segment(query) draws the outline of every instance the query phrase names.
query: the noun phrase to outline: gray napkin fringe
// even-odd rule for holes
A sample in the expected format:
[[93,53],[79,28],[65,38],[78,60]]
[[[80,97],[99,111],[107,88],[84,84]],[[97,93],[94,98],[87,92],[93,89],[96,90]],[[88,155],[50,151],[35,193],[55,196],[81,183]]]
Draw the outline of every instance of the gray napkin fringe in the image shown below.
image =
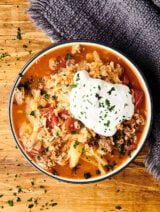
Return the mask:
[[139,66],[149,82],[153,96],[154,108],[153,127],[149,140],[149,152],[144,164],[155,178],[160,179],[160,101],[158,97],[160,98],[160,60],[159,62],[160,54],[160,7],[160,0],[135,0],[66,0],[31,0],[31,1],[28,11],[31,19],[38,28],[42,30],[54,41],[63,40],[84,39],[103,42],[122,51],[132,58]]

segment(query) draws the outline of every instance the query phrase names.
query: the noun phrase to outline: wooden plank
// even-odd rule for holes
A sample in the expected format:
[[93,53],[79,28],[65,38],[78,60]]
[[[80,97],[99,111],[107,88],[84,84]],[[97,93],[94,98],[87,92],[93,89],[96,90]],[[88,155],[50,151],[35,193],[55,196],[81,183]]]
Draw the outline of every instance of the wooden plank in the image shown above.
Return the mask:
[[[87,185],[75,185],[63,183],[49,178],[41,174],[30,165],[15,146],[15,142],[14,142],[9,129],[7,112],[8,100],[9,95],[12,84],[23,65],[36,53],[47,46],[51,43],[44,33],[37,29],[30,21],[28,15],[24,12],[28,5],[28,0],[21,1],[19,0],[0,0],[0,55],[7,52],[10,56],[0,59],[0,145],[0,195],[3,194],[4,196],[0,198],[0,206],[4,206],[3,211],[11,211],[15,212],[30,211],[28,205],[32,203],[27,201],[30,198],[42,198],[38,201],[38,205],[34,207],[30,210],[39,212],[42,205],[52,200],[58,203],[58,206],[44,206],[44,212],[49,207],[48,211],[63,212],[106,212],[110,211],[139,212],[158,212],[160,205],[160,188],[158,184],[146,170],[143,163],[144,160],[148,151],[147,146],[145,146],[140,154],[127,168],[111,179],[96,183]],[[17,27],[21,27],[22,36],[22,40],[16,40]],[[14,200],[14,207],[10,207],[6,202],[9,200]],[[23,191],[18,193],[16,188],[17,184],[21,187]],[[21,202],[16,202],[17,197],[21,197]],[[122,207],[121,211],[116,208],[118,205]],[[35,177],[34,186],[30,185]],[[44,188],[39,188],[40,184],[44,186]],[[24,44],[28,46],[27,48],[23,48]],[[13,196],[14,191],[18,196]],[[44,192],[45,188],[47,191],[46,195]],[[32,50],[31,54],[29,54],[29,50]],[[119,188],[120,192],[116,192]]]

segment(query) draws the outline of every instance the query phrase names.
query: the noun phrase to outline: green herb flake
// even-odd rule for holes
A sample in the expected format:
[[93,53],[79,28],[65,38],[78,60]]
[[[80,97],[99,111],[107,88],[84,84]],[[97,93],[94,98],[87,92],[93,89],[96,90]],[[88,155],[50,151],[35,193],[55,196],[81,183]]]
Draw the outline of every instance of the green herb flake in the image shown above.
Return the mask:
[[96,170],[96,174],[99,174],[97,175],[101,174],[101,171],[100,170]]
[[44,186],[42,185],[40,185],[39,188],[44,188]]
[[68,88],[72,89],[77,87],[77,85],[76,84],[72,84],[68,86],[70,87]]
[[24,79],[24,75],[21,73],[19,73],[19,76],[23,79]]
[[54,134],[57,136],[59,136],[59,133],[57,132]]
[[32,181],[31,180],[31,185],[34,186],[34,182]]
[[66,55],[66,59],[73,59],[74,57],[74,56],[68,53]]
[[39,156],[36,157],[38,158],[36,159],[41,160],[41,157]]
[[107,92],[110,96],[113,90],[114,92],[115,90],[115,88],[113,87]]
[[32,208],[34,205],[33,204],[29,204],[28,207],[28,208]]
[[51,203],[51,204],[49,205],[53,207],[57,205],[57,203]]
[[27,45],[23,45],[23,48],[27,48],[28,46]]
[[79,72],[76,76],[76,81],[79,81],[80,79]]
[[18,193],[22,192],[22,189],[20,188],[18,188]]
[[45,94],[45,98],[46,100],[49,99],[50,96],[47,94]]
[[21,201],[20,197],[17,197],[17,200],[15,201],[20,202]]
[[116,206],[115,208],[119,210],[123,207],[120,206]]
[[20,27],[18,27],[17,30],[17,34],[16,38],[20,40],[22,40],[21,31]]
[[100,100],[102,98],[97,92],[95,96],[95,97],[99,99],[97,100]]
[[13,200],[9,200],[6,202],[10,205],[8,206],[13,206]]
[[109,127],[110,123],[109,119],[106,124],[105,122],[104,125],[105,126]]
[[4,196],[1,194],[0,197],[1,198]]
[[79,132],[77,131],[71,131],[71,134],[79,134]]
[[58,175],[58,173],[54,168],[52,171],[53,175]]
[[109,108],[110,106],[110,102],[107,98],[105,101],[105,103]]
[[84,175],[85,179],[87,179],[91,177],[91,176],[90,172],[86,172],[88,173],[84,173]]
[[39,82],[43,82],[42,83],[44,82],[44,79],[40,78],[39,77]]
[[32,202],[32,197],[26,201],[31,202]]
[[10,56],[8,53],[3,53],[0,55],[0,59]]
[[31,111],[30,115],[33,116],[35,116],[35,112],[33,111]]
[[76,147],[80,144],[77,140],[73,146],[76,150]]

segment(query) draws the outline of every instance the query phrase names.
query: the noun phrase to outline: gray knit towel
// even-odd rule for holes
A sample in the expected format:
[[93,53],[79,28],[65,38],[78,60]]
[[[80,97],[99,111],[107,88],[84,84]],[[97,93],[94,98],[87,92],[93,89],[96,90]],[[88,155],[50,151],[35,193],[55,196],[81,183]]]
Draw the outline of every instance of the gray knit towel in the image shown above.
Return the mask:
[[113,47],[117,48],[132,58],[140,67],[148,80],[152,93],[154,105],[154,114],[152,131],[149,140],[149,153],[145,161],[145,165],[152,174],[158,179],[160,179],[160,0],[80,0],[31,0],[30,6],[28,12],[32,20],[38,28],[42,29],[53,40],[65,40],[82,39],[102,42]]

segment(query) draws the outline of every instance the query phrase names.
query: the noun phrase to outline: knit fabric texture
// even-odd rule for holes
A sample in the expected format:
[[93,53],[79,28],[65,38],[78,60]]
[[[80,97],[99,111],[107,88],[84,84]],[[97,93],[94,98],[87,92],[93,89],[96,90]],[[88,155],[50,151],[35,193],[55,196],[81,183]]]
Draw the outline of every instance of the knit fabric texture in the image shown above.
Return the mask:
[[75,39],[82,40],[99,41],[116,48],[128,55],[140,67],[148,81],[152,92],[154,106],[153,115],[153,124],[151,133],[148,140],[149,146],[149,153],[145,161],[145,165],[152,174],[158,179],[160,179],[160,58],[160,0],[86,0],[31,0],[28,13],[35,25],[46,33],[53,41],[66,40],[71,40]]

